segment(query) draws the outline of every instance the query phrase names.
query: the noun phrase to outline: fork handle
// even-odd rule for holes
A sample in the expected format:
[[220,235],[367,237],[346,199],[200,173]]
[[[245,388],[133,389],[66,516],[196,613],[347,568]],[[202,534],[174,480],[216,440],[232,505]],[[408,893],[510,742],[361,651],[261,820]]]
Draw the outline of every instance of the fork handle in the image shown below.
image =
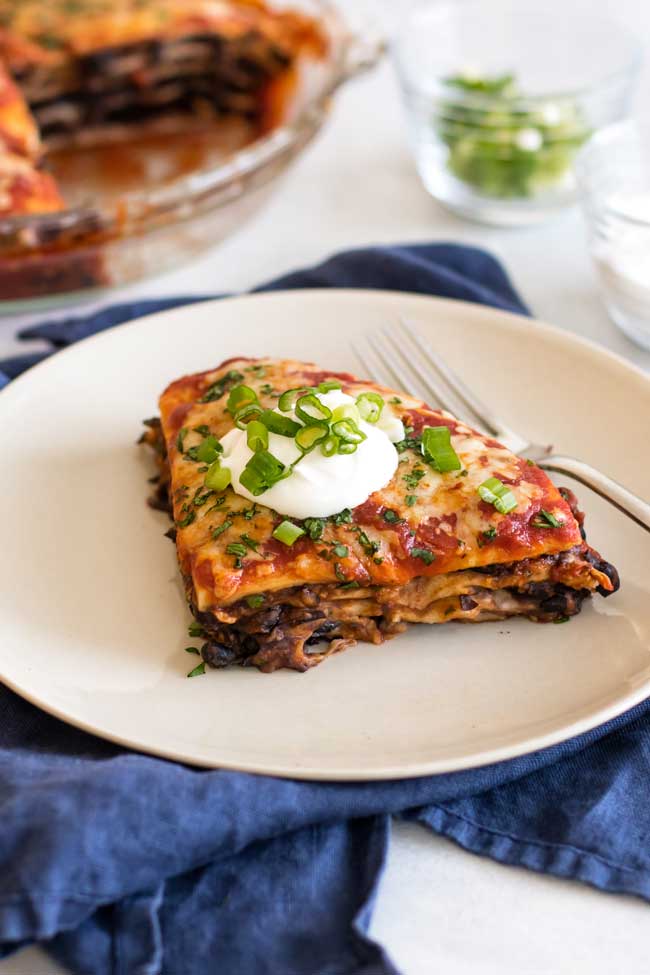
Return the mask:
[[570,456],[551,455],[538,461],[538,465],[545,470],[567,475],[589,488],[647,531],[650,532],[650,504],[645,501],[600,471],[588,464]]

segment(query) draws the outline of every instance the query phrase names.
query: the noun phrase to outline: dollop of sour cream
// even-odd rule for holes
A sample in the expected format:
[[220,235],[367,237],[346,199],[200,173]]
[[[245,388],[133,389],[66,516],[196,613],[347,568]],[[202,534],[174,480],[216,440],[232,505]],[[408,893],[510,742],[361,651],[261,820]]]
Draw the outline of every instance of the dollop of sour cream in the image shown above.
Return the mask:
[[[220,456],[222,466],[230,468],[234,492],[252,501],[258,501],[284,515],[297,518],[326,517],[363,503],[370,495],[388,484],[397,469],[399,457],[394,444],[404,438],[404,426],[386,404],[377,423],[370,424],[362,420],[358,426],[366,436],[354,453],[325,457],[317,446],[302,458],[288,477],[278,482],[258,497],[253,496],[238,480],[253,452],[247,445],[246,431],[234,428],[221,439],[223,452]],[[270,432],[268,450],[287,467],[302,455],[293,439]],[[342,404],[354,404],[355,399],[339,390],[316,394],[319,400],[332,411]],[[291,412],[283,415],[296,419],[295,414]]]

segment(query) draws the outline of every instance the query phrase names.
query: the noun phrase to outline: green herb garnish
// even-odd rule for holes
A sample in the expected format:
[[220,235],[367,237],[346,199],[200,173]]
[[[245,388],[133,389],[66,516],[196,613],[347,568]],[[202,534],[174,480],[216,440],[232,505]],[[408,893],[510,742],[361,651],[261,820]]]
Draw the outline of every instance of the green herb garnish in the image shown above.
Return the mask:
[[403,523],[404,519],[401,519],[397,513],[397,512],[392,509],[388,509],[383,512],[383,518],[387,523],[392,524],[398,524]]
[[215,540],[222,534],[233,526],[233,522],[229,520],[225,520],[222,524],[213,530],[211,534],[212,539]]
[[283,520],[272,532],[273,537],[287,546],[292,546],[296,540],[305,534],[304,529],[287,520]]
[[307,534],[312,541],[318,541],[322,537],[325,526],[325,520],[320,518],[307,518],[303,520],[303,525]]
[[559,520],[550,512],[542,508],[537,515],[532,519],[531,523],[533,527],[546,529],[551,528],[560,528],[564,526],[564,522]]
[[240,382],[244,378],[243,374],[235,370],[230,370],[225,375],[210,386],[208,388],[204,394],[198,401],[202,403],[215,401],[221,398],[227,390],[231,389],[235,384]]
[[571,168],[575,155],[590,133],[576,100],[549,101],[534,108],[523,98],[513,74],[476,78],[457,75],[445,79],[451,96],[442,100],[435,107],[434,126],[448,153],[446,166],[458,179],[487,196],[498,198],[527,198],[562,182]]
[[415,547],[411,549],[410,555],[423,561],[426,565],[430,565],[436,558],[435,553],[427,549]]
[[184,517],[176,522],[176,526],[179,528],[183,528],[187,527],[194,522],[196,515],[194,511],[190,510]]
[[205,674],[205,662],[202,662],[187,674],[188,679],[189,678]]

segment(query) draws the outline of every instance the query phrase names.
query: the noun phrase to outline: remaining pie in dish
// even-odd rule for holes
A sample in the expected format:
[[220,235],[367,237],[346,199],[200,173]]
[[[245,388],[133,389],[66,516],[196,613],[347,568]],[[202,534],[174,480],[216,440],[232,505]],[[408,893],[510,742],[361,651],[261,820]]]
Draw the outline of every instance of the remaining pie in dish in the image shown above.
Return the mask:
[[160,397],[160,419],[149,420],[143,439],[155,448],[160,468],[155,504],[170,511],[180,567],[197,635],[204,636],[203,660],[214,668],[236,663],[271,671],[284,667],[305,670],[358,640],[376,644],[404,629],[406,623],[480,622],[522,615],[538,622],[561,622],[578,613],[584,600],[594,592],[607,596],[619,587],[617,571],[586,543],[580,513],[572,492],[556,488],[540,468],[443,412],[435,411],[411,396],[354,377],[291,360],[241,358],[173,382]]
[[272,9],[259,0],[0,0],[0,214],[50,211],[64,206],[51,177],[43,172],[43,151],[55,147],[99,143],[147,133],[175,133],[188,126],[230,115],[246,119],[257,132],[276,124],[290,90],[290,81],[297,58],[303,52],[322,54],[326,41],[316,21],[296,11]]

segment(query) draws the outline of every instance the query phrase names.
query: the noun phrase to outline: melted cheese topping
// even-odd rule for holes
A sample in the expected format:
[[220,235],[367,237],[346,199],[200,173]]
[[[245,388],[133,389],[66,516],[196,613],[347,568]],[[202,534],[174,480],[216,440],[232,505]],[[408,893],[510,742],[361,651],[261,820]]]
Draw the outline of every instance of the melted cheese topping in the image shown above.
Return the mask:
[[[276,408],[278,394],[288,388],[317,385],[323,380],[337,378],[351,398],[368,389],[376,390],[388,404],[395,392],[344,373],[325,372],[314,366],[289,360],[231,360],[216,370],[179,379],[166,390],[160,400],[163,429],[169,457],[178,553],[182,571],[197,607],[218,610],[250,594],[296,586],[322,583],[397,586],[421,576],[430,576],[566,551],[581,543],[579,527],[568,504],[542,470],[509,452],[506,448],[454,419],[401,392],[392,408],[416,438],[424,425],[447,425],[453,444],[464,470],[440,475],[425,463],[417,442],[402,449],[390,480],[349,511],[323,521],[322,532],[315,540],[307,534],[288,547],[271,535],[284,516],[268,504],[269,491],[252,502],[231,489],[205,497],[204,475],[186,450],[203,440],[195,428],[205,426],[221,440],[234,428],[232,418],[226,411],[227,392],[212,402],[200,402],[211,385],[233,371],[256,391],[263,407]],[[504,516],[480,498],[477,487],[492,475],[506,483],[518,502],[516,510]],[[547,526],[538,519],[541,508],[555,516],[561,527]],[[226,550],[232,542],[247,546],[246,555],[238,559]],[[177,439],[180,428],[188,429],[183,451],[178,450]],[[334,555],[337,546],[346,555]]]

